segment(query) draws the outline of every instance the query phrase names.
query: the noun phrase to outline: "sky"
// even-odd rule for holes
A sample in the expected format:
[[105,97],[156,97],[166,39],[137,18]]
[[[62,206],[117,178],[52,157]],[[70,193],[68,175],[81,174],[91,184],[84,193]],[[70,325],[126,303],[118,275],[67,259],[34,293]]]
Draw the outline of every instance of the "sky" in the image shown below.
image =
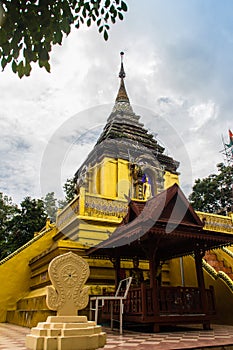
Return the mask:
[[141,121],[165,149],[165,153],[180,162],[180,185],[186,195],[190,193],[195,180],[217,172],[216,163],[224,162],[222,137],[228,142],[228,129],[233,129],[233,4],[233,0],[151,0],[139,1],[127,0],[128,8],[125,19],[111,26],[109,39],[106,43],[95,26],[90,28],[74,29],[68,37],[63,39],[63,45],[54,47],[51,56],[51,74],[33,65],[31,76],[20,79],[7,67],[4,72],[0,72],[0,192],[12,197],[13,202],[19,203],[24,197],[40,198],[53,191],[58,199],[63,197],[62,187],[67,178],[72,177],[93,147],[101,132],[113,107],[119,85],[120,52],[124,50],[125,83],[129,98],[135,112],[141,116]]

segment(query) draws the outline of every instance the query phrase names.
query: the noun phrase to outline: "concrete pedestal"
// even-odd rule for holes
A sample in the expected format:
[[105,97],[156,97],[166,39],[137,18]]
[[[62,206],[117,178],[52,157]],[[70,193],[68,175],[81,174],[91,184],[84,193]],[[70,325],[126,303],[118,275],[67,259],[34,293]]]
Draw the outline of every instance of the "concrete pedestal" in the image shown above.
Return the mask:
[[88,319],[84,316],[49,316],[46,322],[41,322],[35,327],[31,329],[31,334],[26,336],[26,348],[33,350],[94,350],[103,347],[106,343],[106,333],[102,331],[101,326],[97,326],[95,322],[86,320]]

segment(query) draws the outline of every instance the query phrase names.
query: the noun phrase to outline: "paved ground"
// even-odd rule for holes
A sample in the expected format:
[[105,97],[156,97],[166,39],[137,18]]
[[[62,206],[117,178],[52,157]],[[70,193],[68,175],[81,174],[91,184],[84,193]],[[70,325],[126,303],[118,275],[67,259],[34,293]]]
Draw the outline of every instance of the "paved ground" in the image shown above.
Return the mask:
[[[233,326],[225,326],[213,325],[213,329],[209,331],[205,331],[201,329],[193,328],[189,329],[181,328],[171,331],[166,330],[160,333],[145,333],[130,331],[125,331],[121,337],[117,331],[111,331],[107,328],[103,328],[107,333],[107,343],[104,349],[123,350],[133,349],[138,350],[156,350],[187,349],[207,349],[216,350],[214,349],[222,350],[226,349],[233,350]],[[10,324],[0,323],[0,350],[26,350],[25,343],[25,338],[26,334],[30,333],[30,329]]]

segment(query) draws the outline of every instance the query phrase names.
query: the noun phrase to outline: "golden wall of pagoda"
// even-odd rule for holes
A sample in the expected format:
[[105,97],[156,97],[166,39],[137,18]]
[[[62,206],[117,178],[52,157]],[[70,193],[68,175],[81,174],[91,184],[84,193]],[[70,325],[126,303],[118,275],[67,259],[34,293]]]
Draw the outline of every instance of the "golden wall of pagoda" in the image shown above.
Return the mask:
[[[61,231],[68,239],[80,242],[85,245],[92,246],[108,238],[110,233],[113,232],[120,223],[127,212],[127,207],[128,201],[126,197],[136,193],[134,186],[134,181],[130,167],[130,163],[127,160],[104,157],[102,161],[92,166],[88,173],[86,186],[79,189],[79,195],[65,208],[58,214],[57,222],[58,232],[58,237],[62,237]],[[173,174],[166,172],[164,176],[164,186],[170,187],[175,183],[179,183],[178,175]]]
[[176,174],[170,173],[172,172],[165,171],[164,178],[164,189],[166,189],[170,187],[175,184],[178,184],[179,186],[179,176]]
[[[61,237],[60,231],[69,239],[80,242],[85,245],[92,246],[108,238],[110,233],[113,232],[120,223],[127,212],[127,201],[126,196],[134,197],[131,195],[137,193],[134,187],[134,181],[129,161],[121,159],[116,159],[108,157],[104,157],[101,162],[92,166],[87,175],[87,182],[86,186],[79,189],[79,194],[71,203],[58,214],[57,222],[58,232],[58,237]],[[173,174],[166,172],[164,176],[164,188],[170,187],[175,183],[179,183],[178,175]]]
[[117,159],[105,157],[102,162],[95,165],[93,167],[89,174],[88,179],[89,183],[88,188],[89,193],[93,194],[97,194],[101,196],[110,198],[114,199],[119,198],[125,199],[124,195],[129,193],[131,186],[131,180],[129,172],[129,162],[121,159]]
[[29,266],[29,262],[31,259],[49,249],[53,243],[53,236],[56,234],[57,230],[54,226],[46,229],[22,247],[6,258],[1,261],[0,268],[1,281],[0,296],[0,322],[5,322],[6,318],[7,310],[13,310],[16,308],[16,304],[18,300],[24,297],[29,293],[30,289],[31,274],[31,270]]
[[[119,198],[125,199],[125,195],[133,198],[133,180],[130,168],[130,164],[127,160],[104,157],[101,163],[95,164],[89,172],[88,175],[88,180],[87,191],[91,194],[97,194],[101,196],[110,198],[114,199]],[[179,176],[168,171],[165,171],[164,176],[164,189],[170,187],[175,184],[175,183],[179,185]],[[153,193],[154,196],[158,193]],[[156,179],[153,179],[155,182],[156,184]]]

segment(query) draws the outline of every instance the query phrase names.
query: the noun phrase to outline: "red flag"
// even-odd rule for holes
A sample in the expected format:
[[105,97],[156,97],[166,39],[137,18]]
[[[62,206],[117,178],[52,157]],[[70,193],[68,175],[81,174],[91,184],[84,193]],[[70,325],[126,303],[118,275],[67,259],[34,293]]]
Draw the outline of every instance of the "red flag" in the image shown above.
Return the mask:
[[229,128],[229,142],[230,140],[229,144],[225,144],[226,147],[231,148],[232,148],[233,144],[233,134]]
[[233,140],[233,134],[229,128],[229,133],[230,141]]
[[233,134],[229,128],[229,140],[230,140],[229,144],[224,144],[229,148],[231,148],[233,145]]

